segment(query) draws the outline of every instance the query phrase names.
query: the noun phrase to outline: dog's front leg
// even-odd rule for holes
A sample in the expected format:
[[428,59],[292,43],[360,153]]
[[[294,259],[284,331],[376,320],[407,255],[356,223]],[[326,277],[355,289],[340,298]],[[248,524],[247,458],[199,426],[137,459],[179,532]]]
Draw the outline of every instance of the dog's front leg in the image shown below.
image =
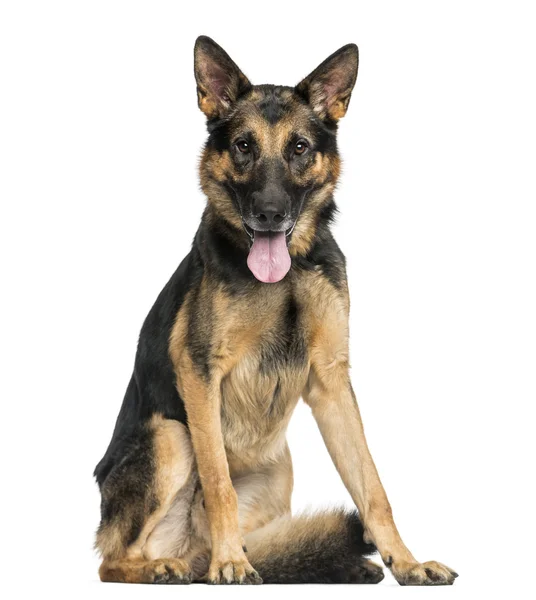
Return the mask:
[[251,584],[262,583],[261,579],[247,559],[239,529],[237,496],[232,484],[222,435],[220,414],[221,398],[221,382],[214,377],[208,382],[197,374],[193,365],[183,363],[178,376],[180,390],[184,400],[188,418],[188,423],[200,478],[204,494],[204,502],[210,529],[212,549],[210,566],[207,576],[207,582],[215,584],[246,583]]
[[345,350],[334,360],[333,353],[324,353],[320,347],[316,349],[304,399],[311,407],[328,450],[341,477],[356,504],[365,528],[365,538],[376,546],[384,562],[391,570],[397,581],[402,585],[431,585],[452,584],[457,574],[446,566],[434,561],[418,563],[401,539],[393,519],[391,508],[366,442],[361,417],[349,379],[348,366]]

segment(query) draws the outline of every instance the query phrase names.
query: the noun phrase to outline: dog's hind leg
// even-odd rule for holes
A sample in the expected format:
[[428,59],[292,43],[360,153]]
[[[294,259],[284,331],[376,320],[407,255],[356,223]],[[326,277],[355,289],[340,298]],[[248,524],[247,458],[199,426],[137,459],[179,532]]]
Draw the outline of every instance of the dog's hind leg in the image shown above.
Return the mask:
[[96,546],[104,559],[99,571],[101,580],[131,583],[188,583],[190,579],[190,565],[182,558],[189,550],[190,536],[188,516],[197,478],[194,457],[189,434],[184,426],[177,421],[155,416],[124,443],[123,451],[101,485],[102,502],[101,507],[102,518],[97,534]]

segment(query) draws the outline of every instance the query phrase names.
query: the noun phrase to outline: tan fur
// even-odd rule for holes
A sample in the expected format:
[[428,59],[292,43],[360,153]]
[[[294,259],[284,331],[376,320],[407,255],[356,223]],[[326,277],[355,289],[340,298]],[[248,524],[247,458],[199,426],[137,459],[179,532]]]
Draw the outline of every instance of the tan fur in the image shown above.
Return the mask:
[[181,498],[178,493],[190,491],[189,497],[193,496],[193,491],[196,478],[194,473],[195,461],[191,439],[184,426],[176,422],[165,419],[161,415],[156,415],[151,419],[155,431],[154,444],[155,444],[156,482],[157,493],[162,500],[160,508],[148,522],[147,529],[153,528],[149,531],[144,531],[138,538],[135,544],[129,550],[129,556],[133,555],[133,550],[146,558],[156,558],[164,556],[182,556],[188,545],[188,539],[184,539],[180,545],[174,540],[174,548],[164,547],[169,539],[168,533],[171,528],[176,529],[181,520],[181,511],[176,509],[181,505],[175,501]]
[[126,525],[119,524],[115,524],[98,531],[97,534],[95,544],[95,548],[104,559],[116,559],[125,555],[125,547],[123,542],[124,536],[123,530]]
[[221,187],[220,183],[224,180],[229,168],[228,159],[228,154],[215,152],[205,149],[201,158],[199,172],[201,187],[207,197],[211,198],[210,202],[215,207],[219,214],[238,230],[243,230],[242,221],[231,203],[228,194]]
[[200,478],[204,493],[205,505],[209,523],[212,546],[212,555],[209,576],[211,580],[227,579],[230,571],[236,574],[237,579],[241,580],[253,571],[246,558],[243,549],[243,542],[239,532],[237,496],[230,479],[223,441],[220,415],[221,403],[220,389],[221,379],[217,379],[209,384],[205,383],[197,374],[187,353],[182,353],[178,367],[182,375],[178,383],[181,395],[184,399],[188,414],[188,420]]
[[200,87],[197,92],[198,100],[198,105],[201,111],[204,112],[207,118],[212,118],[217,116],[219,111],[219,105],[215,98],[214,98],[208,94],[207,90]]
[[[252,293],[242,300],[228,297],[222,289],[203,281],[201,295],[197,300],[196,309],[210,298],[212,318],[211,330],[213,369],[218,375],[218,381],[212,382],[224,399],[221,421],[225,448],[230,460],[247,468],[263,464],[279,456],[285,448],[284,432],[307,378],[307,364],[298,371],[292,368],[281,370],[279,378],[261,373],[260,342],[269,343],[271,338],[277,336],[281,316],[284,312],[291,289],[282,294],[279,289],[269,286],[257,288],[257,293]],[[179,314],[171,336],[171,355],[176,367],[179,391],[182,398],[188,394],[184,382],[184,373],[193,368],[189,357],[185,355],[184,344],[187,330],[189,303],[188,298]],[[272,403],[276,386],[279,390],[277,405]],[[257,315],[264,315],[260,321]]]

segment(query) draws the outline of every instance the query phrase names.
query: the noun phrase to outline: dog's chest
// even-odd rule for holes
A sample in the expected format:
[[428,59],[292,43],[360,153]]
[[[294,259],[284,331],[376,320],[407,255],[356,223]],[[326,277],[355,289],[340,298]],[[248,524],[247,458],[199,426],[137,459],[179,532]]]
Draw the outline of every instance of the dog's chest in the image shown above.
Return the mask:
[[247,347],[240,347],[240,357],[222,383],[222,428],[227,451],[250,462],[262,462],[279,453],[285,442],[284,434],[290,417],[307,381],[309,366],[309,334],[306,315],[293,294],[274,299],[269,304],[264,297],[263,307],[253,300],[249,306],[249,316],[228,335],[227,343],[241,345],[241,340],[246,339]]

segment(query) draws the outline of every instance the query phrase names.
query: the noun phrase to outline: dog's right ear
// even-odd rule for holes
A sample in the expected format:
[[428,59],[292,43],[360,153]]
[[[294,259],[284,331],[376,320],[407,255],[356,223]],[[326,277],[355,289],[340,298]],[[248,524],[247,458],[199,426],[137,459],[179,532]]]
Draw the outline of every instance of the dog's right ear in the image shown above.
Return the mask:
[[197,85],[198,105],[208,119],[220,118],[225,115],[232,103],[253,86],[225,51],[208,36],[199,36],[196,41],[194,49],[194,68]]

